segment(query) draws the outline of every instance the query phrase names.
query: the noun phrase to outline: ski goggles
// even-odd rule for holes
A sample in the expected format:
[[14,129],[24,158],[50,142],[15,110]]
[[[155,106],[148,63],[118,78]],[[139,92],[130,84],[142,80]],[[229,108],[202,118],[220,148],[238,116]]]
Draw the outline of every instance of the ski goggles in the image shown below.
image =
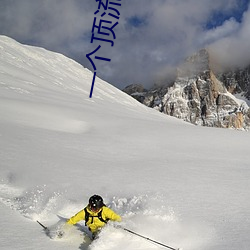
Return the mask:
[[100,210],[102,208],[100,208],[96,206],[90,205],[89,207],[91,211],[96,212]]

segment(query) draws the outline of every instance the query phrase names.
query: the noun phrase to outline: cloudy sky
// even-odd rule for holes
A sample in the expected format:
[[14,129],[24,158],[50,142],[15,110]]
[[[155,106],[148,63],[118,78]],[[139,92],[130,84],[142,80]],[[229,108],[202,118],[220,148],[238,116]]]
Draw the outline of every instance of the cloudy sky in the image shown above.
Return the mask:
[[[111,59],[111,61],[95,60],[97,75],[120,88],[132,83],[141,83],[148,87],[154,83],[166,78],[167,74],[182,60],[196,51],[205,47],[211,47],[218,60],[224,63],[245,64],[250,62],[250,0],[113,0],[109,2],[121,3],[121,6],[115,5],[109,5],[117,10],[108,9],[105,16],[101,17],[104,12],[102,6],[99,13],[95,14],[98,9],[99,2],[95,0],[0,0],[0,34],[11,37],[22,43],[44,47],[50,50],[62,53],[76,60],[92,71],[93,67],[85,55],[91,53],[101,44],[100,49],[93,55]],[[101,30],[95,29],[95,37],[113,41],[113,47],[110,42],[94,39],[91,44],[92,27],[96,16],[96,27],[101,19],[109,22],[102,22]],[[113,32],[102,27],[110,27],[114,25]],[[109,15],[110,13],[120,18],[118,19]],[[108,0],[102,0],[103,4]],[[101,34],[97,32],[107,33]]]

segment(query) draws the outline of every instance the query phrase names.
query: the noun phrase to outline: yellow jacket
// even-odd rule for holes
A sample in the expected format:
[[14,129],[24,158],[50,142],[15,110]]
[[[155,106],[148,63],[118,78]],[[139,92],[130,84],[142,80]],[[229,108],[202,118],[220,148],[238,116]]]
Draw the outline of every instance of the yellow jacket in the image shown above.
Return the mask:
[[[99,211],[95,212],[91,211],[88,207],[86,208],[88,213],[89,213],[89,218],[87,222],[85,222],[88,227],[92,233],[95,233],[96,232],[106,224],[106,223],[102,221],[98,218],[98,214],[102,211],[101,216],[104,221],[105,221],[109,220],[121,222],[121,217],[112,210],[109,208],[105,206],[103,206]],[[85,220],[85,213],[84,209],[83,209],[73,216],[67,221],[67,224],[69,224],[73,225],[80,221],[81,220]]]

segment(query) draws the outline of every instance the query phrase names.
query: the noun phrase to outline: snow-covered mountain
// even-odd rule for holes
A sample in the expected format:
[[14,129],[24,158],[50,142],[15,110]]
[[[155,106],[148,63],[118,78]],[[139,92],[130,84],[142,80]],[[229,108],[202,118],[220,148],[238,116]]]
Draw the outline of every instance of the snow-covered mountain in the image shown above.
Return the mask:
[[112,250],[163,249],[160,246],[122,230],[109,225],[102,231],[99,238],[92,244],[84,234],[84,222],[68,230],[62,239],[49,239],[35,220],[39,220],[52,229],[59,220],[57,215],[68,218],[84,207],[88,201],[89,196],[96,193],[102,195],[106,204],[122,216],[123,226],[145,236],[175,248],[180,247],[186,250],[233,250],[237,249],[248,250],[250,245],[249,235],[250,201],[249,141],[250,135],[242,131],[215,129],[194,126],[149,108],[105,82],[97,78],[92,99],[88,97],[92,79],[92,73],[75,62],[61,55],[39,48],[22,45],[8,37],[0,36],[0,201],[1,221],[0,248],[6,250],[21,249],[53,249]]
[[250,125],[250,109],[248,105],[250,101],[248,100],[250,87],[249,69],[229,71],[223,73],[217,72],[214,68],[208,50],[204,49],[188,58],[177,70],[177,77],[171,86],[154,87],[148,91],[144,90],[142,91],[132,84],[123,90],[147,106],[152,107],[164,113],[181,119],[194,124],[212,127],[232,128],[241,129],[249,129]]

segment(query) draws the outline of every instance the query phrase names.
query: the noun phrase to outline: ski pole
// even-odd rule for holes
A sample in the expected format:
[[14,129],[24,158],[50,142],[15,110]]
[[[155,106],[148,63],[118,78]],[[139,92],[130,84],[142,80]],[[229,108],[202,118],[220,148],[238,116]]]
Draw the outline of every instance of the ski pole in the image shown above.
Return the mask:
[[49,229],[48,228],[42,224],[42,223],[37,220],[37,223],[43,227],[45,231]]
[[173,250],[181,250],[178,248],[174,248],[166,245],[162,243],[156,241],[144,236],[130,230],[125,228],[121,228],[124,230],[130,233],[145,239],[152,242],[167,248]]

